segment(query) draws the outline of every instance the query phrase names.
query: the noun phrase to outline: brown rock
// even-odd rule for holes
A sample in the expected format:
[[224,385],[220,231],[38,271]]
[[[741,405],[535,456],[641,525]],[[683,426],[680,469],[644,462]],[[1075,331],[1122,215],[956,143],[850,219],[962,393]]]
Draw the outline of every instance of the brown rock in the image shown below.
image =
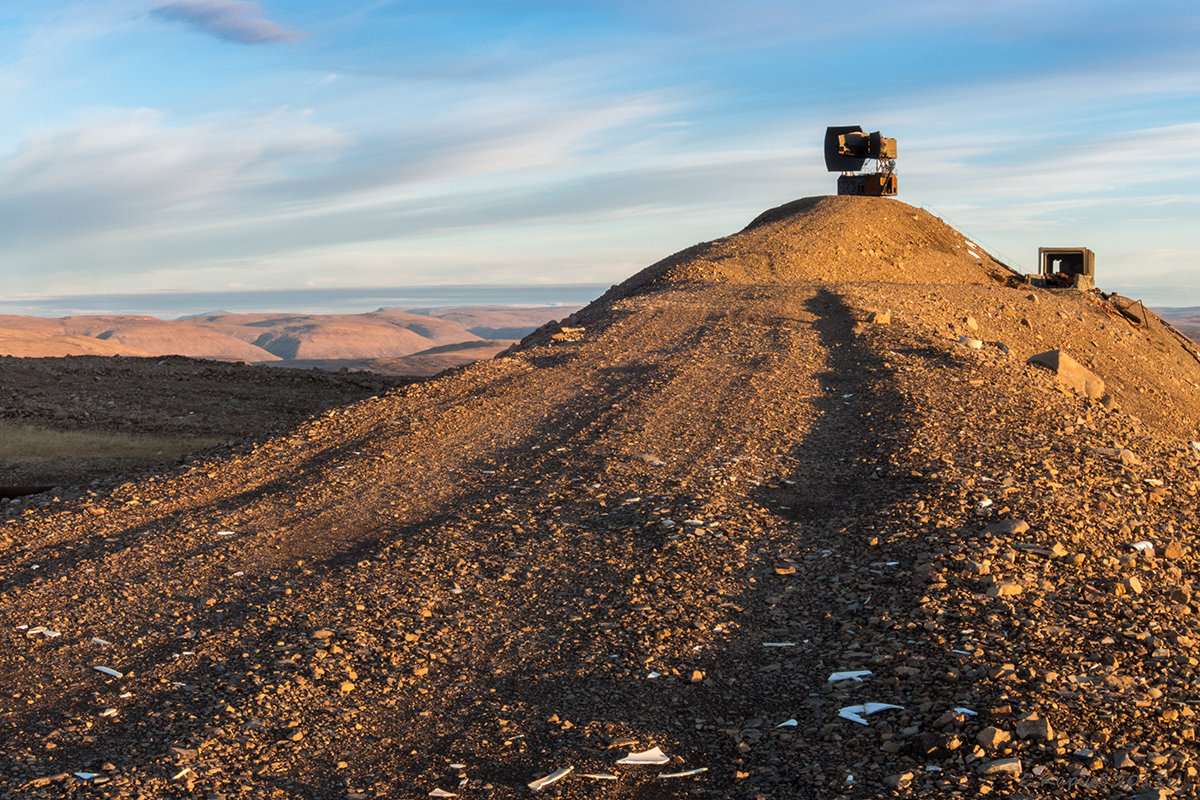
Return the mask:
[[1054,731],[1048,720],[1044,718],[1040,718],[1035,715],[1031,715],[1017,722],[1016,734],[1019,739],[1034,739],[1042,741],[1051,741],[1054,737]]
[[1029,530],[1030,526],[1023,520],[1015,519],[1008,519],[994,522],[988,525],[985,529],[987,533],[1005,535],[1014,535],[1023,533]]
[[984,775],[1008,775],[1014,777],[1019,777],[1022,772],[1022,765],[1020,759],[1015,757],[994,760],[983,763],[979,768],[979,774]]
[[1004,730],[993,726],[989,726],[976,735],[976,741],[983,747],[989,750],[996,750],[1001,745],[1011,740],[1011,734]]
[[1053,372],[1060,383],[1091,399],[1100,399],[1105,393],[1105,385],[1102,379],[1080,364],[1063,350],[1051,350],[1031,356],[1027,362],[1046,368]]

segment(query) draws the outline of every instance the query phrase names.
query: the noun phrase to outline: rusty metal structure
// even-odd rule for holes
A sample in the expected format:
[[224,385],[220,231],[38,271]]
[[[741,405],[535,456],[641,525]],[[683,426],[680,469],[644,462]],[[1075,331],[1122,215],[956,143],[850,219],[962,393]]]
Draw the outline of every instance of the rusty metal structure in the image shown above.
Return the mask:
[[[893,196],[897,193],[898,183],[894,173],[897,147],[895,138],[885,138],[879,132],[865,133],[860,126],[831,126],[825,131],[824,154],[827,170],[831,172],[840,172],[837,185],[839,195]],[[869,160],[874,162],[867,171],[863,171]]]
[[1084,247],[1040,247],[1038,251],[1039,272],[1034,283],[1041,286],[1071,288],[1086,290],[1095,289],[1095,259],[1093,251]]

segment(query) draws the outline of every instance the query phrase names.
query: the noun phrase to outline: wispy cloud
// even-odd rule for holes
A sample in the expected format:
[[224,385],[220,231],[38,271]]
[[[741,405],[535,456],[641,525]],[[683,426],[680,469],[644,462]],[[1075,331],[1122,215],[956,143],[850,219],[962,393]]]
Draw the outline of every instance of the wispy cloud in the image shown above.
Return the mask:
[[49,241],[63,228],[72,230],[75,236],[86,237],[101,231],[121,231],[140,224],[162,224],[176,214],[191,215],[207,201],[227,199],[229,192],[246,192],[259,185],[276,181],[290,163],[318,164],[335,155],[347,144],[345,137],[286,109],[255,116],[229,116],[189,125],[170,125],[162,112],[142,110],[99,112],[72,126],[31,135],[8,153],[0,153],[0,239],[6,242],[1,251],[24,239]]
[[164,19],[186,23],[204,32],[225,40],[246,44],[283,43],[295,42],[304,37],[303,32],[284,28],[264,16],[259,3],[248,0],[179,0],[159,6],[153,11],[154,15]]

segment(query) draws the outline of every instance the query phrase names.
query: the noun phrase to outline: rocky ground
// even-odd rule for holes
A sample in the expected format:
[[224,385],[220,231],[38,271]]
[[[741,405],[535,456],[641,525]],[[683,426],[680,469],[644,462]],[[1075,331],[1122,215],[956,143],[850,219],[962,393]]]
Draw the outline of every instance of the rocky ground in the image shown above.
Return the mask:
[[[222,441],[228,445],[267,438],[288,429],[308,417],[408,383],[406,379],[359,373],[347,374],[318,371],[288,371],[171,356],[148,358],[85,356],[54,358],[19,358],[0,356],[0,423],[54,431],[76,431]],[[37,485],[68,487],[86,485],[94,481],[111,487],[133,477],[172,469],[175,465],[154,459],[101,459],[80,457],[45,461],[0,462],[0,486]]]
[[[0,639],[0,796],[412,798],[431,796],[592,798],[1159,797],[1195,794],[1197,675],[1196,449],[1200,365],[1175,338],[1111,312],[1101,298],[1024,288],[949,227],[896,202],[839,197],[794,205],[747,231],[656,264],[563,324],[538,331],[516,353],[339,409],[186,470],[71,499],[28,498],[5,506],[0,616],[12,623]],[[1024,359],[1042,346],[1079,348],[1078,358],[1111,384],[1104,401],[1082,397]]]

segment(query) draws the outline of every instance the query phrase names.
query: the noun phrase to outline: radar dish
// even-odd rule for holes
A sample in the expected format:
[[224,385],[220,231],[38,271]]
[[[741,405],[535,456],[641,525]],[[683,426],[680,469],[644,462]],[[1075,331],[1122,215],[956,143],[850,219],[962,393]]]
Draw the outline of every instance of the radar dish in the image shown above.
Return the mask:
[[859,126],[832,126],[827,128],[824,143],[824,155],[828,172],[855,172],[863,168],[866,158],[839,154],[840,143],[839,138],[848,133],[862,133],[863,129]]

